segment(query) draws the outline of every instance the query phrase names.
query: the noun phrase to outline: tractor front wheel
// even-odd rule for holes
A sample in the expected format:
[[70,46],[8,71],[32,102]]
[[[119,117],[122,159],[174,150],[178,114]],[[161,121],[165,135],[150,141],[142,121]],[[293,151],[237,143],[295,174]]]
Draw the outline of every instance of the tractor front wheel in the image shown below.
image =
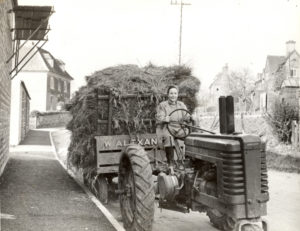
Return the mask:
[[154,183],[152,177],[152,171],[149,159],[146,153],[142,147],[137,145],[129,145],[122,154],[119,167],[119,178],[118,187],[121,212],[125,229],[132,231],[151,231],[154,217],[154,199],[155,201]]
[[259,222],[248,223],[243,220],[237,220],[220,212],[216,209],[209,209],[207,212],[208,218],[209,216],[210,221],[213,225],[214,226],[220,230],[225,231],[260,231],[267,230],[263,227],[260,227],[258,224]]

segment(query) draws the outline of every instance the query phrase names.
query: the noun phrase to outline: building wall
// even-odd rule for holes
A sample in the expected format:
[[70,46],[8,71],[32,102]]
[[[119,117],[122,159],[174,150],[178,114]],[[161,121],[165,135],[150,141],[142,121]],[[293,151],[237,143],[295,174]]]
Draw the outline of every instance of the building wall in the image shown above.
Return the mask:
[[299,88],[282,88],[280,94],[280,98],[281,102],[283,102],[288,105],[296,109],[299,107],[299,100],[300,96],[299,92],[300,90]]
[[22,84],[21,86],[21,133],[21,140],[23,140],[26,136],[29,130],[29,123],[30,105],[30,100],[25,89],[24,88]]
[[9,142],[10,110],[11,84],[10,77],[9,73],[11,69],[11,63],[6,64],[6,60],[12,55],[12,39],[10,29],[10,19],[11,15],[6,12],[12,8],[12,2],[8,0],[5,1],[0,1],[0,175],[1,175],[7,162],[9,155]]
[[295,53],[293,53],[289,58],[286,63],[285,65],[286,75],[287,77],[291,77],[291,70],[295,70],[296,71],[296,75],[292,76],[295,77],[300,77],[300,60],[299,56]]
[[67,103],[70,99],[70,80],[66,80],[66,79],[60,76],[50,72],[48,73],[47,86],[47,101],[46,110],[49,111],[53,111],[57,110],[57,106],[59,102]]
[[11,105],[11,112],[10,119],[11,123],[10,130],[10,145],[18,145],[25,137],[29,129],[29,99],[24,88],[23,87],[20,80],[18,79],[13,79],[12,84]]
[[18,79],[23,81],[24,82],[29,93],[31,98],[30,105],[30,111],[36,111],[34,110],[41,111],[46,111],[47,91],[47,72],[43,72],[23,71],[18,74],[18,76],[14,79]]

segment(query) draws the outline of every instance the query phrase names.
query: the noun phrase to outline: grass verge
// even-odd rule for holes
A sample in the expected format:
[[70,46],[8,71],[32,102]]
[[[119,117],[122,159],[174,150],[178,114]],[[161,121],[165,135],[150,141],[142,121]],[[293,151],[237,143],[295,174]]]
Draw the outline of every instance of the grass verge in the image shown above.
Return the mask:
[[267,165],[269,169],[272,169],[280,171],[287,172],[300,173],[300,158],[295,157],[288,155],[280,155],[273,152],[271,152],[267,151]]

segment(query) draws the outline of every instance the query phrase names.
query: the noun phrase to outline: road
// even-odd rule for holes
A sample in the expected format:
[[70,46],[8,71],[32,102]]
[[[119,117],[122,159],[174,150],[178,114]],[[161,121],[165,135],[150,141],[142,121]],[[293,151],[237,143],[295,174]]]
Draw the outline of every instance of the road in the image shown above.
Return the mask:
[[[270,201],[268,203],[268,214],[266,218],[269,224],[269,230],[274,231],[300,231],[300,174],[279,172],[277,171],[269,170]],[[188,214],[184,214],[176,212],[164,210],[161,210],[157,208],[155,214],[155,219],[153,231],[180,231],[182,230],[189,231],[199,230],[212,231],[218,230],[211,226],[208,218],[204,213],[192,212]],[[54,134],[59,144],[57,148],[60,150],[66,150],[67,140],[70,134],[64,130]],[[121,224],[121,218],[119,210],[119,205],[117,199],[109,203],[106,207]]]
[[114,231],[115,229],[104,215],[92,202],[88,196],[76,182],[69,176],[56,159],[53,153],[49,138],[49,132],[45,131],[31,131],[29,135],[21,145],[14,148],[10,155],[10,159],[0,180],[0,231],[79,231],[83,230],[94,231]]

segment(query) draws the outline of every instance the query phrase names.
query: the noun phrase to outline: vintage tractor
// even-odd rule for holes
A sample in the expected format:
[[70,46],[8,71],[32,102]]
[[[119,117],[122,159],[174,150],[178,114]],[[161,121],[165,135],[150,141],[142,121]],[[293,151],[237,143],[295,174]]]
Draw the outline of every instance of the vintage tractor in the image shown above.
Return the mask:
[[[256,231],[267,230],[267,222],[261,218],[266,214],[266,203],[269,199],[266,160],[265,145],[258,136],[235,133],[234,122],[233,97],[221,97],[219,101],[220,123],[220,135],[201,130],[187,121],[191,114],[184,110],[185,115],[182,121],[168,123],[169,132],[174,136],[174,143],[177,156],[174,167],[170,168],[163,157],[164,151],[156,147],[148,148],[147,152],[140,144],[132,144],[126,145],[120,158],[119,169],[118,190],[122,217],[126,230],[137,231],[147,231],[152,229],[154,213],[154,204],[156,197],[160,208],[178,211],[185,213],[192,211],[205,212],[214,226],[224,231]],[[181,131],[173,128],[174,124],[180,125]],[[184,149],[180,144],[179,140],[184,140]],[[191,130],[199,130],[195,132]]]

